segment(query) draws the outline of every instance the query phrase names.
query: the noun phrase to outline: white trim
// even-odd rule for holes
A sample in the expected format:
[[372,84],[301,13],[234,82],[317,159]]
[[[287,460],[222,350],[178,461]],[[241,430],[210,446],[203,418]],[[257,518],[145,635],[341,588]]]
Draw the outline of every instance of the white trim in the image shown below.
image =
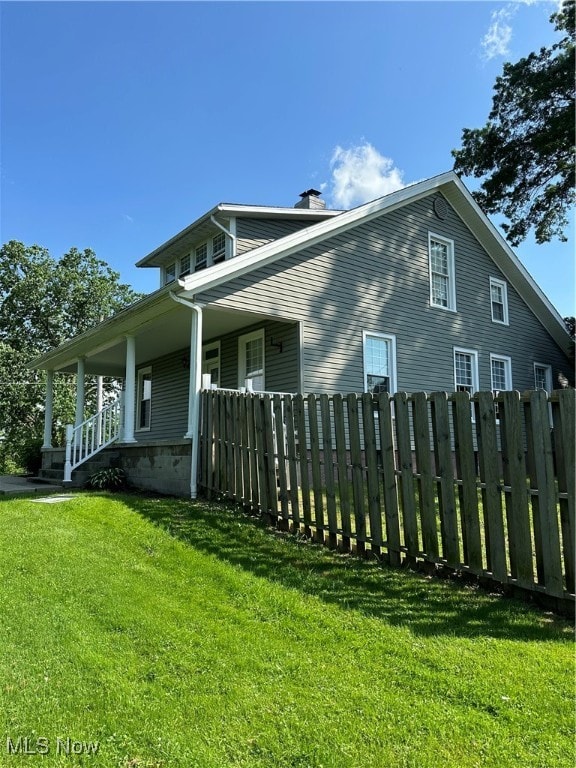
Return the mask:
[[380,339],[386,342],[388,346],[389,364],[389,377],[390,383],[389,390],[389,394],[394,394],[397,390],[397,372],[396,349],[396,337],[395,335],[363,330],[362,333],[363,373],[363,391],[368,393],[368,373],[366,363],[366,342],[369,337]]
[[[428,234],[428,253],[429,275],[429,284],[430,292],[429,299],[430,307],[446,311],[457,312],[456,299],[456,282],[455,269],[454,242],[453,240],[429,231]],[[434,302],[433,298],[432,261],[432,240],[447,247],[448,289],[448,307]]]
[[239,389],[245,386],[245,381],[247,376],[246,365],[246,344],[251,341],[258,339],[262,339],[262,368],[263,390],[265,386],[265,334],[264,327],[255,331],[242,335],[238,337],[238,385]]
[[[507,282],[499,278],[491,277],[489,279],[489,286],[490,296],[489,294],[491,316],[492,322],[497,324],[509,326],[509,313],[507,291]],[[502,291],[502,301],[504,320],[499,320],[494,317],[492,296],[492,286],[499,287]]]
[[472,390],[471,395],[479,390],[478,356],[478,351],[473,349],[457,347],[453,347],[453,362],[454,384],[455,392],[458,386],[465,386],[457,383],[456,360],[456,353],[470,355],[472,359],[471,371],[472,383]]
[[[512,380],[512,364],[511,357],[503,355],[490,353],[490,366],[491,388],[493,392],[502,391],[509,391],[513,389]],[[505,385],[503,389],[497,389],[494,385],[492,365],[493,360],[505,363]]]
[[[146,366],[138,369],[137,374],[136,403],[136,425],[135,432],[143,432],[150,431],[151,427],[152,403],[152,382],[151,380],[152,366]],[[150,374],[150,399],[149,424],[146,426],[140,426],[141,414],[141,405],[144,398],[141,395],[141,390],[143,379],[146,374]]]

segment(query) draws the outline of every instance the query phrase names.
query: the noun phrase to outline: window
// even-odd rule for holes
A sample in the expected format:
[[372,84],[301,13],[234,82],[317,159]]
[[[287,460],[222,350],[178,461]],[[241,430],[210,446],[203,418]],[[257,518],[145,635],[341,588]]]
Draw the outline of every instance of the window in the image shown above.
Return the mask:
[[550,365],[545,364],[535,363],[534,366],[534,381],[535,389],[540,390],[544,390],[549,393],[552,392],[552,369]]
[[252,389],[255,391],[263,391],[265,386],[264,365],[264,330],[262,329],[239,337],[239,387],[246,386],[246,379],[252,379]]
[[179,277],[183,277],[190,274],[190,255],[186,255],[181,258],[180,263],[179,273]]
[[138,370],[137,389],[137,430],[149,430],[151,425],[151,396],[152,392],[151,381],[151,367]]
[[220,342],[216,342],[204,346],[202,354],[202,375],[210,375],[210,384],[213,386],[220,387]]
[[490,278],[490,290],[491,308],[492,322],[508,325],[509,321],[508,316],[507,287],[506,282],[495,278]]
[[478,353],[474,350],[470,350],[455,348],[454,355],[455,390],[459,392],[464,391],[468,392],[472,396],[478,389]]
[[429,233],[429,258],[430,280],[430,305],[454,311],[456,310],[456,301],[454,267],[454,242]]
[[394,393],[396,389],[396,358],[395,337],[391,335],[363,332],[364,379],[364,391],[378,394],[382,392]]
[[176,263],[173,263],[165,267],[165,284],[175,281],[176,277]]
[[225,259],[226,251],[226,237],[224,233],[220,233],[213,237],[212,242],[212,260],[214,264],[221,262]]
[[491,369],[491,385],[492,391],[496,394],[501,391],[508,391],[512,389],[511,358],[506,356],[494,355],[490,355]]
[[195,264],[194,268],[196,272],[207,267],[207,244],[205,243],[195,248]]

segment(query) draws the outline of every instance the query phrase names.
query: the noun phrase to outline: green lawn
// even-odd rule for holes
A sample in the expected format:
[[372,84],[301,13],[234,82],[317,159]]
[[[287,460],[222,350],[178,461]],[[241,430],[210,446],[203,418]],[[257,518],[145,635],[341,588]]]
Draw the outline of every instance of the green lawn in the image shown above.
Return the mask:
[[[0,709],[3,719],[0,766],[97,766],[101,768],[401,768],[525,768],[574,767],[574,669],[572,624],[511,600],[342,555],[262,527],[258,522],[218,505],[144,496],[77,493],[72,501],[44,505],[22,497],[0,499]],[[66,754],[67,737],[81,750],[81,742],[100,742],[97,754]],[[38,747],[48,754],[9,754],[28,737],[29,752]]]

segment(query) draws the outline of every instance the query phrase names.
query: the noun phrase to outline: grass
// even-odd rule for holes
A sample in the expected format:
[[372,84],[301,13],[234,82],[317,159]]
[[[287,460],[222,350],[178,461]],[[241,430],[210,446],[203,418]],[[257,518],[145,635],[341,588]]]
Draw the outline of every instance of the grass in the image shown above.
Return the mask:
[[[126,494],[78,493],[72,501],[41,505],[26,497],[0,499],[0,684],[4,737],[0,743],[0,766],[94,766],[100,768],[420,768],[572,768],[575,755],[573,737],[573,642],[571,624],[515,601],[329,552],[309,542],[266,529],[257,521],[220,505]],[[47,755],[8,754],[5,744],[21,737],[48,739]],[[57,739],[100,743],[97,754],[58,755]]]

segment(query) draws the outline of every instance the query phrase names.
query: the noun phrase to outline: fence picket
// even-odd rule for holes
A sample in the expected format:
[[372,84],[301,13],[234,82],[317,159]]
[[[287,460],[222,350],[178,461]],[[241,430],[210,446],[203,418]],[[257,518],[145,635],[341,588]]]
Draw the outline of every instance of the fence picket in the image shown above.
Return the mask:
[[520,402],[520,393],[516,391],[500,393],[499,406],[504,483],[507,489],[505,495],[511,574],[521,585],[531,586],[533,582],[532,544],[530,532],[530,521],[528,501],[527,474],[523,441]]
[[280,509],[282,517],[287,527],[289,518],[288,488],[285,446],[284,413],[282,399],[279,394],[274,394],[273,399],[274,425],[276,440],[277,465],[278,491],[278,497],[280,504]]
[[364,498],[362,477],[363,471],[359,423],[358,400],[356,394],[348,394],[347,399],[347,405],[350,447],[350,461],[352,469],[352,485],[355,527],[354,533],[357,553],[362,556],[365,552],[366,534],[366,523],[364,505]]
[[254,509],[261,509],[260,494],[259,472],[258,467],[258,446],[256,434],[256,421],[255,404],[258,404],[253,395],[246,395],[246,401],[248,426],[249,456],[250,460],[251,500]]
[[492,392],[477,392],[475,396],[475,404],[480,476],[482,488],[487,565],[488,570],[502,583],[507,583],[508,573],[504,527],[504,517],[501,490],[501,473],[499,465],[499,454],[497,440],[496,419]]
[[284,405],[286,436],[290,502],[291,508],[291,517],[296,530],[300,524],[300,510],[298,490],[297,454],[296,447],[294,420],[293,397],[285,397],[283,405]]
[[381,457],[381,466],[386,527],[386,544],[389,561],[391,565],[401,565],[401,547],[395,465],[391,403],[389,393],[380,393],[378,400],[378,417]]
[[249,429],[248,405],[248,398],[241,396],[238,399],[238,414],[240,425],[241,458],[242,472],[242,494],[239,501],[246,506],[250,505],[252,501],[252,487],[250,469]]
[[275,519],[278,515],[278,489],[276,471],[276,458],[274,440],[273,417],[272,401],[269,394],[264,394],[260,399],[263,421],[264,434],[263,434],[266,493],[268,507],[267,511]]
[[561,562],[561,554],[556,492],[547,397],[545,391],[536,391],[530,393],[525,404],[527,440],[527,456],[531,487],[535,492],[531,497],[532,504],[538,582],[544,585],[549,593],[561,596],[563,592],[563,580]]
[[328,544],[331,548],[335,548],[337,544],[337,514],[334,475],[334,458],[332,442],[332,420],[330,410],[330,400],[327,394],[323,394],[319,397],[320,403],[322,434],[322,451],[324,463],[324,474],[326,494],[326,500],[328,523]]
[[308,419],[310,439],[311,465],[315,523],[315,540],[322,543],[324,542],[324,507],[320,457],[320,445],[318,424],[317,401],[315,394],[310,394],[307,399],[308,407]]
[[438,484],[438,504],[440,520],[443,558],[453,567],[458,567],[460,563],[460,554],[455,492],[448,398],[445,392],[435,392],[430,395],[430,402],[433,431],[436,475],[440,477]]
[[464,562],[472,572],[478,575],[482,575],[483,569],[482,552],[478,498],[478,479],[476,474],[470,400],[468,392],[457,392],[452,395],[454,434],[454,449],[457,474],[461,481],[458,489]]
[[417,485],[419,492],[421,524],[424,551],[430,560],[435,560],[439,557],[438,542],[437,517],[435,507],[435,499],[431,461],[432,454],[430,442],[430,430],[428,412],[428,398],[425,392],[412,395],[413,415],[413,424],[417,470],[418,474]]
[[303,517],[306,535],[311,536],[312,528],[310,494],[310,486],[308,460],[307,440],[306,433],[307,429],[304,399],[302,395],[297,395],[294,399],[294,407],[297,420],[298,434],[298,446],[300,466],[300,479],[302,499]]
[[342,547],[344,551],[350,550],[351,536],[351,522],[350,489],[348,471],[348,459],[345,428],[345,421],[343,401],[342,395],[336,393],[333,397],[333,407],[334,417],[337,460],[338,482],[342,531]]
[[362,395],[362,415],[364,439],[368,504],[368,512],[370,528],[370,545],[373,553],[380,556],[382,543],[382,527],[379,477],[375,426],[374,421],[374,412],[375,398],[370,394],[366,393]]
[[574,433],[576,390],[566,390],[555,392],[552,401],[552,407],[554,430],[554,441],[557,466],[560,514],[561,524],[564,567],[567,591],[572,594],[576,592],[575,577],[575,549],[576,537],[575,514],[576,479],[574,470],[575,462],[575,450]]
[[396,428],[400,473],[400,485],[404,541],[408,555],[413,559],[419,555],[420,551],[418,539],[417,517],[415,499],[415,490],[408,404],[407,393],[395,393],[394,402],[396,418]]

